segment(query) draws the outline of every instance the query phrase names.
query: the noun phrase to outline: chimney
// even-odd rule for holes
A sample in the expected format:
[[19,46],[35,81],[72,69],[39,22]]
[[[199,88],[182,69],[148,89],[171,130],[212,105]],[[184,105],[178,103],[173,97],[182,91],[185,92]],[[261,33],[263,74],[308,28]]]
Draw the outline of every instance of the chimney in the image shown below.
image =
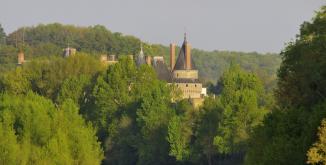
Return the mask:
[[173,70],[175,63],[175,49],[176,45],[172,43],[170,45],[170,66],[171,72]]
[[147,65],[151,66],[152,59],[151,56],[146,56],[145,59]]
[[18,64],[20,65],[24,63],[25,62],[24,57],[24,53],[23,52],[19,52],[18,55]]
[[185,54],[186,58],[185,56],[186,60],[186,69],[189,70],[192,68],[191,59],[191,45],[186,42],[185,45]]

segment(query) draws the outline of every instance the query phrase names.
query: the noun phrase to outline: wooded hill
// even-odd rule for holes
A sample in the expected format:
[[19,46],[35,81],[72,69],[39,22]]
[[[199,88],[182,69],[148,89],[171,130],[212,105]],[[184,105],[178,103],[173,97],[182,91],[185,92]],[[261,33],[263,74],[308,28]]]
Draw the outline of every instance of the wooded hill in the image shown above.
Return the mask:
[[[30,59],[42,56],[58,56],[62,55],[63,48],[68,46],[76,48],[78,51],[97,56],[104,53],[108,54],[125,55],[131,54],[135,55],[139,53],[141,40],[135,37],[116,32],[112,32],[103,26],[99,25],[87,27],[78,27],[70,25],[64,25],[57,23],[43,25],[38,25],[34,27],[22,27],[11,33],[6,37],[4,33],[0,37],[4,39],[0,51],[0,60],[1,68],[9,66],[13,67],[16,62],[18,49],[23,49],[26,55],[26,59]],[[254,52],[249,53],[229,51],[206,51],[197,49],[193,49],[192,54],[195,62],[200,74],[201,79],[205,82],[210,82],[215,84],[224,71],[229,67],[231,61],[240,65],[245,70],[254,72],[261,78],[268,89],[275,87],[276,72],[281,60],[280,56],[276,54],[261,54]],[[145,55],[163,55],[167,64],[169,60],[169,48],[163,45],[157,44],[144,43],[144,51]]]

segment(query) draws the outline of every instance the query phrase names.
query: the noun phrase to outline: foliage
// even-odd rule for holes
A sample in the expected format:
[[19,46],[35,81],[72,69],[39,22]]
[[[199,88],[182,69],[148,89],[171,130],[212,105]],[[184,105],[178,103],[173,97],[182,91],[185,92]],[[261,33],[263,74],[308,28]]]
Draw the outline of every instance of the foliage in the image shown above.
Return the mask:
[[15,70],[5,73],[0,81],[0,84],[2,84],[4,91],[11,93],[18,94],[23,94],[27,92],[25,91],[31,90],[41,95],[49,98],[55,100],[59,93],[61,85],[67,78],[76,76],[78,77],[82,75],[88,76],[90,77],[103,70],[104,66],[96,59],[87,55],[79,54],[65,59],[58,57],[47,58],[43,58],[31,61],[25,64],[21,67],[17,67]]
[[257,128],[254,132],[250,141],[250,147],[246,156],[246,164],[267,164],[305,164],[306,160],[306,153],[309,148],[315,139],[315,133],[319,124],[322,119],[326,114],[324,111],[325,107],[325,103],[312,107],[311,111],[302,108],[298,109],[294,108],[286,111],[282,110],[274,110],[272,114],[267,115],[264,121],[264,125]]
[[103,154],[92,127],[86,124],[82,117],[78,114],[78,110],[72,102],[66,102],[60,107],[56,109],[51,101],[32,93],[27,93],[26,96],[17,96],[5,94],[1,96],[0,107],[0,134],[1,132],[0,155],[2,164],[49,164],[53,163],[62,164],[100,164]]
[[276,72],[280,64],[281,60],[280,56],[276,54],[269,53],[265,54],[261,54],[254,52],[244,53],[246,52],[221,51],[212,51],[210,52],[196,49],[192,49],[192,53],[196,66],[198,69],[202,79],[205,81],[217,82],[224,72],[226,72],[228,68],[232,62],[240,65],[240,67],[249,72],[255,73],[262,81],[266,90],[271,91],[276,85]]
[[0,46],[5,44],[6,33],[5,33],[3,28],[1,24],[0,25]]
[[[55,23],[30,27],[23,27],[5,37],[8,45],[2,45],[0,51],[0,91],[6,93],[3,97],[9,97],[17,101],[24,101],[28,104],[19,103],[20,109],[27,109],[33,113],[27,115],[29,121],[33,121],[30,127],[33,131],[27,135],[36,134],[32,142],[24,140],[25,136],[20,136],[19,131],[23,131],[16,122],[10,123],[0,122],[0,148],[9,152],[0,153],[0,160],[9,164],[18,164],[22,161],[30,161],[29,154],[32,154],[33,164],[46,164],[51,161],[60,164],[99,164],[103,156],[93,135],[96,134],[105,152],[105,159],[102,164],[215,164],[247,151],[248,139],[254,128],[259,125],[262,118],[266,111],[265,107],[273,107],[273,98],[265,92],[271,92],[275,84],[275,71],[279,64],[280,58],[273,54],[266,54],[218,51],[209,52],[195,49],[192,52],[194,60],[204,82],[210,83],[209,93],[221,94],[215,98],[211,97],[206,98],[202,107],[194,108],[188,100],[179,100],[180,91],[174,86],[158,80],[154,70],[146,65],[138,67],[128,58],[120,56],[119,63],[107,67],[98,61],[98,55],[103,54],[125,55],[138,53],[141,40],[135,37],[111,32],[103,26],[79,27]],[[144,50],[146,55],[164,55],[167,62],[169,51],[166,46],[144,43]],[[17,43],[20,49],[24,51],[27,62],[23,65],[16,68],[18,48],[14,47]],[[74,47],[78,51],[77,55],[66,58],[61,58],[62,50],[66,46]],[[95,127],[96,131],[84,123],[84,118]],[[18,158],[16,153],[27,152],[22,158]],[[230,62],[239,64],[243,70],[238,66],[233,65],[228,69]],[[31,119],[34,115],[43,125]],[[39,154],[45,159],[38,163]],[[11,119],[11,116],[0,115],[5,119]],[[24,33],[25,45],[22,44],[22,37]],[[215,82],[221,77],[216,86],[210,82]],[[51,98],[52,102],[43,98]],[[17,109],[17,113],[25,113]],[[87,151],[94,154],[86,155]],[[83,120],[78,113],[82,114]],[[25,150],[20,151],[23,146]],[[30,91],[42,96],[38,96]]]
[[254,74],[248,73],[242,70],[236,65],[232,65],[229,70],[224,73],[219,83],[222,93],[217,98],[209,97],[205,98],[203,106],[198,109],[189,108],[184,101],[177,103],[176,111],[177,115],[170,120],[168,130],[168,135],[167,139],[170,145],[170,155],[175,157],[177,161],[187,163],[192,163],[196,164],[205,161],[209,164],[221,163],[223,161],[219,157],[226,155],[230,155],[229,163],[237,163],[231,159],[236,158],[235,154],[242,153],[247,149],[248,139],[254,128],[260,124],[266,112],[264,108],[265,105],[261,103],[261,96],[264,90],[260,81]]
[[246,147],[246,142],[248,139],[250,134],[255,126],[259,125],[266,111],[263,107],[264,106],[259,104],[261,99],[262,99],[261,94],[263,90],[262,85],[259,79],[253,74],[247,73],[240,69],[240,67],[236,65],[231,65],[230,69],[224,73],[219,83],[222,89],[222,92],[220,98],[222,106],[223,104],[224,110],[223,115],[219,130],[219,134],[214,138],[214,143],[218,148],[219,152],[224,153],[236,152],[243,151]]
[[112,164],[113,162],[116,164],[167,164],[170,160],[168,153],[168,144],[165,138],[167,135],[168,122],[174,113],[170,107],[171,96],[170,94],[171,88],[164,83],[158,80],[154,71],[151,67],[144,65],[140,67],[136,67],[135,63],[128,58],[122,58],[119,63],[109,66],[106,72],[104,72],[98,77],[92,92],[93,100],[92,108],[83,110],[84,116],[98,128],[98,136],[104,142],[107,158],[104,163]]
[[[307,164],[306,155],[309,148],[316,139],[317,128],[322,119],[326,117],[325,108],[325,96],[326,92],[325,85],[325,46],[326,18],[325,16],[326,10],[325,6],[317,14],[311,23],[307,22],[303,23],[300,30],[300,33],[295,41],[290,43],[281,54],[283,59],[278,74],[278,86],[276,90],[277,107],[264,119],[263,126],[257,127],[251,137],[249,148],[246,157],[246,164]],[[315,156],[314,148],[309,153]]]
[[[43,25],[42,24],[34,27],[22,27],[7,36],[7,41],[8,45],[15,46],[17,42],[19,47],[22,47],[22,36],[24,33],[25,43],[24,48],[26,57],[31,59],[42,56],[62,55],[62,49],[68,46],[76,48],[78,52],[83,52],[94,55],[105,54],[127,55],[132,54],[134,55],[138,53],[140,49],[140,39],[133,36],[126,35],[116,32],[114,33],[107,29],[103,26],[99,25],[88,27],[78,27],[70,25],[64,25],[57,23]],[[276,71],[279,66],[281,60],[279,56],[271,53],[261,54],[254,52],[245,53],[243,52],[221,51],[212,51],[210,52],[197,49],[192,49],[192,56],[196,62],[196,66],[198,69],[202,80],[206,82],[216,82],[227,69],[231,61],[240,64],[245,70],[254,72],[261,78],[266,89],[270,91],[275,87],[276,81]],[[146,55],[155,56],[164,56],[165,61],[169,61],[169,48],[163,45],[155,44],[143,43],[144,51]],[[7,56],[11,55],[10,51],[3,54]],[[11,57],[16,57],[16,52],[15,54]]]
[[326,49],[324,45],[326,41],[326,20],[325,16],[326,10],[324,6],[321,11],[318,12],[312,23],[306,22],[301,25],[300,33],[295,42],[290,43],[281,54],[283,61],[279,70],[278,75],[279,78],[277,92],[277,98],[279,103],[283,106],[304,106],[308,107],[324,100],[326,91],[325,85],[326,65],[326,55],[325,53]]
[[324,119],[321,124],[321,125],[318,129],[318,138],[319,138],[317,142],[310,148],[307,154],[308,159],[307,163],[312,164],[316,164],[320,163],[325,164],[326,162],[326,125],[326,120]]
[[214,143],[216,135],[217,136],[218,135],[219,127],[221,124],[222,118],[223,108],[219,100],[211,98],[207,98],[205,101],[199,116],[200,117],[197,128],[196,133],[196,146],[199,150],[202,155],[204,155],[206,160],[209,165],[214,164],[213,161],[214,156],[216,156],[218,152],[218,149]]
[[91,83],[90,76],[82,75],[78,76],[73,76],[68,78],[64,80],[60,88],[60,90],[57,97],[57,101],[59,104],[64,102],[65,100],[70,99],[77,105],[83,105],[87,100],[86,95],[87,87],[88,89]]

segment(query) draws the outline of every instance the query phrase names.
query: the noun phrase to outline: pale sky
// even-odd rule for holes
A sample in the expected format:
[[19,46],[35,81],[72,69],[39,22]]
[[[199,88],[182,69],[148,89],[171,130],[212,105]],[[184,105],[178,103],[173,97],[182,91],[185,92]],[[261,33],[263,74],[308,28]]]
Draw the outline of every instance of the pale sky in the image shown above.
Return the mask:
[[167,45],[172,42],[182,44],[184,30],[188,35],[188,41],[196,48],[207,50],[257,51],[258,52],[279,52],[283,48],[285,43],[291,41],[299,31],[299,26],[304,21],[310,21],[314,14],[321,6],[326,4],[325,0],[0,0],[0,21],[7,34],[22,26],[31,26],[43,23],[43,24],[56,22],[81,26],[90,26],[98,24],[103,25],[114,32],[120,32],[133,35],[147,42]]

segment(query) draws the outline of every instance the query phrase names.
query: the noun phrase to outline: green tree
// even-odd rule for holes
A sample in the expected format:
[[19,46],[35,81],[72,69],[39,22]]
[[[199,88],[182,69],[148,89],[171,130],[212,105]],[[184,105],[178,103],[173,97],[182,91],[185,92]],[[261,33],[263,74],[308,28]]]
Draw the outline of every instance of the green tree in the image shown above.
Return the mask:
[[189,150],[190,143],[189,133],[191,136],[192,130],[189,131],[191,131],[190,133],[188,132],[189,128],[184,126],[179,116],[174,116],[169,123],[168,130],[168,137],[167,139],[170,144],[170,150],[169,154],[172,156],[175,156],[176,160],[181,161],[190,159],[189,158],[190,154],[190,148]]
[[262,85],[259,79],[254,74],[248,73],[240,69],[240,67],[236,65],[231,65],[230,69],[224,73],[221,79],[219,84],[222,88],[222,92],[220,97],[222,106],[224,107],[223,115],[219,129],[219,133],[214,139],[214,143],[217,147],[220,153],[224,153],[241,152],[245,151],[247,145],[247,141],[254,127],[260,124],[266,112],[263,106],[259,104],[261,99],[261,95],[263,90]]
[[276,90],[277,107],[264,119],[262,126],[257,127],[254,132],[250,141],[249,149],[246,158],[246,164],[307,164],[307,159],[306,155],[309,148],[316,140],[317,128],[320,124],[322,119],[326,117],[324,112],[325,106],[325,68],[325,48],[324,46],[326,30],[326,8],[324,5],[311,22],[306,22],[301,25],[300,32],[295,41],[288,44],[281,54],[283,59],[278,74],[278,86]]
[[16,70],[4,73],[0,81],[3,87],[2,87],[6,92],[18,94],[23,94],[30,90],[48,98],[52,99],[53,101],[57,101],[56,98],[59,94],[60,89],[64,81],[69,78],[73,77],[86,76],[92,78],[100,72],[104,70],[105,66],[97,59],[88,55],[82,54],[78,54],[65,59],[60,57],[44,58],[33,60],[25,64],[21,67],[16,68]]
[[0,25],[0,45],[4,45],[6,42],[5,43],[6,37],[6,33],[5,33],[3,28],[1,24]]
[[103,157],[103,152],[100,146],[95,135],[95,131],[91,126],[87,125],[82,117],[78,113],[78,109],[70,100],[64,103],[57,109],[51,101],[32,93],[27,93],[27,96],[19,96],[4,94],[0,96],[0,129],[1,137],[0,150],[1,148],[0,159],[3,164],[49,164],[53,163],[62,164],[100,164]]
[[187,100],[181,100],[175,103],[175,108],[176,114],[170,121],[168,127],[168,134],[167,139],[170,145],[170,149],[169,154],[170,155],[176,158],[177,161],[184,162],[190,162],[192,161],[196,163],[197,159],[192,160],[194,155],[192,153],[193,147],[193,143],[191,140],[193,139],[197,121],[199,117],[199,111],[194,109],[190,102]]
[[214,156],[216,156],[218,152],[218,151],[215,145],[215,136],[218,135],[219,127],[221,125],[223,109],[219,100],[209,97],[210,98],[206,98],[203,106],[200,112],[200,119],[196,133],[196,138],[197,136],[196,142],[199,147],[200,151],[200,152],[203,156],[204,154],[207,161],[207,164],[211,165],[214,164]]
[[[8,123],[1,122],[0,125],[0,160],[1,164],[19,164],[20,151],[20,147],[18,143],[17,142],[17,138],[13,129]],[[6,119],[9,120],[11,119]]]
[[286,48],[281,53],[283,60],[278,73],[278,78],[277,99],[281,106],[304,106],[309,107],[324,100],[326,91],[325,86],[326,60],[324,43],[326,42],[325,33],[326,35],[326,20],[325,16],[326,10],[326,6],[324,6],[313,19],[312,22],[305,22],[301,25],[300,32],[295,42],[290,42]]
[[311,147],[307,153],[308,160],[307,163],[312,164],[316,164],[320,163],[321,164],[325,164],[326,162],[326,120],[323,120],[320,127],[319,126],[318,133],[318,138],[319,138],[317,142]]
[[98,77],[92,94],[93,98],[93,104],[91,109],[85,109],[84,116],[98,128],[98,135],[104,145],[107,157],[104,163],[111,164],[145,164],[165,164],[170,161],[168,156],[169,146],[166,139],[169,120],[174,114],[170,106],[171,96],[171,88],[164,83],[158,80],[154,71],[151,67],[144,65],[140,67],[136,67],[135,63],[130,58],[122,58],[117,64],[109,66],[106,72],[104,72]]
[[78,76],[74,76],[63,81],[63,83],[60,88],[56,101],[59,103],[63,103],[65,100],[69,99],[73,100],[75,104],[79,105],[83,105],[87,100],[86,91],[88,91],[90,87],[89,86],[91,85],[91,81],[90,76],[82,75]]
[[169,107],[169,103],[171,99],[170,92],[167,87],[165,83],[157,81],[157,86],[154,86],[150,93],[146,93],[141,99],[141,104],[140,109],[137,110],[137,123],[140,128],[141,134],[142,139],[138,147],[138,151],[140,155],[138,164],[168,164],[172,161],[170,157],[168,157],[169,145],[166,139],[168,132],[168,125],[171,118],[174,114],[173,110]]

